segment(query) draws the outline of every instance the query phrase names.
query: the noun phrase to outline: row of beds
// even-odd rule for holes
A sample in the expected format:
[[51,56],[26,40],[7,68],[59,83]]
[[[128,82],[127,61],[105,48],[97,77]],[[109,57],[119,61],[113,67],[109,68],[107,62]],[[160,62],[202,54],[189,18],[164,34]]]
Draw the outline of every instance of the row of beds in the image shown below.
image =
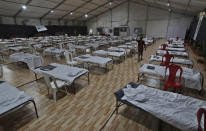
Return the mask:
[[[205,110],[206,106],[206,102],[189,96],[185,96],[181,94],[165,91],[158,89],[152,88],[148,86],[141,84],[143,79],[145,75],[149,75],[157,77],[164,79],[165,75],[165,68],[167,67],[151,64],[153,62],[162,62],[162,55],[166,54],[166,50],[161,50],[162,47],[160,46],[155,54],[150,57],[150,64],[144,64],[139,68],[138,79],[137,83],[132,82],[128,83],[125,87],[114,93],[116,100],[116,108],[115,110],[117,114],[119,107],[125,104],[132,107],[146,111],[160,120],[165,122],[181,130],[193,131],[202,130],[206,130],[205,128],[202,129],[201,127],[205,127],[204,122],[205,116],[201,121],[201,115]],[[173,63],[189,66],[187,67],[182,67],[183,69],[182,79],[181,83],[185,88],[195,90],[201,92],[203,88],[203,75],[199,72],[193,69],[193,63],[191,60],[185,59],[189,56],[184,47],[184,42],[180,40],[173,40],[172,44],[165,43],[168,44],[167,49],[172,54],[175,56],[171,63]],[[153,67],[152,69],[147,67]]]
[[[55,63],[51,63],[51,64],[45,66],[43,63],[43,58],[40,56],[33,54],[21,52],[17,52],[19,53],[14,53],[9,56],[11,62],[22,62],[27,64],[29,69],[34,72],[37,81],[37,75],[39,74],[43,75],[44,78],[47,85],[48,91],[49,94],[49,90],[50,86],[48,86],[48,77],[63,81],[63,83],[67,85],[72,85],[74,88],[74,84],[75,80],[83,76],[87,76],[88,83],[89,85],[89,72],[87,69],[65,65]],[[16,109],[21,107],[29,103],[33,103],[35,112],[36,112],[36,116],[38,119],[38,114],[35,102],[33,97],[24,92],[19,90],[7,82],[5,81],[0,81],[0,116],[3,116],[9,112]],[[82,55],[74,58],[72,59],[79,61],[89,64],[87,63],[97,64],[103,67],[107,66],[110,62],[111,63],[113,64],[113,60],[111,58],[107,58],[98,56],[86,55]],[[126,49],[125,48],[115,47],[110,47],[110,49],[112,48],[119,51],[115,53],[116,52],[109,51],[112,53],[119,54],[117,53],[122,54],[121,50],[122,51]],[[56,100],[56,91],[58,90],[53,88],[53,95],[55,102]],[[131,45],[133,44],[129,43],[128,43],[124,45]],[[114,55],[118,57],[122,55]],[[1,66],[1,73],[2,71],[2,64]],[[127,48],[127,50],[131,50],[129,49]]]

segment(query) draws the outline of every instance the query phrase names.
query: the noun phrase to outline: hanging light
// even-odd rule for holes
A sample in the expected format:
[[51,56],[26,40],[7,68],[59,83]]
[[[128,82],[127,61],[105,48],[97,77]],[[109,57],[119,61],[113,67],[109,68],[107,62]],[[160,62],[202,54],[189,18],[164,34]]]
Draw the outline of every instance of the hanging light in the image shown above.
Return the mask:
[[53,13],[55,11],[52,10],[49,12]]
[[85,18],[89,17],[88,16],[88,14],[85,14]]
[[25,10],[27,9],[27,6],[26,5],[22,5],[22,9]]
[[74,14],[72,13],[74,12],[70,12],[70,15]]
[[112,1],[110,1],[109,4],[110,7],[112,5]]
[[167,6],[169,7],[170,5],[169,1],[166,5]]
[[171,12],[171,8],[169,8],[169,12]]

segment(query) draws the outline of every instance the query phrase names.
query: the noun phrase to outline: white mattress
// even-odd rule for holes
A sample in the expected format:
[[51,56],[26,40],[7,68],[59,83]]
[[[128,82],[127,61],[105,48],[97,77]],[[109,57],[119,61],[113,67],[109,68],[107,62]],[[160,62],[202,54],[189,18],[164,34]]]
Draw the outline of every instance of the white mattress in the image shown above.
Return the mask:
[[65,51],[64,49],[60,49],[52,47],[48,47],[50,48],[46,48],[44,51],[44,53],[51,53],[58,54],[62,55]]
[[76,49],[80,49],[85,50],[91,47],[91,46],[86,45],[88,46],[86,46],[76,45],[72,46]]
[[73,60],[81,62],[86,62],[87,64],[87,62],[91,63],[98,64],[102,67],[104,67],[108,64],[112,64],[113,62],[111,58],[107,58],[96,56],[87,55],[83,55],[81,56],[80,56],[73,58]]
[[111,47],[107,49],[110,51],[112,51],[125,52],[125,50],[127,54],[129,54],[131,50],[130,49],[126,49],[117,47]]
[[[184,48],[178,48],[170,47],[166,47],[166,50],[175,51],[186,51],[186,49]],[[160,45],[158,49],[162,49],[162,47]]]
[[[182,66],[183,72],[181,82],[181,83],[183,86],[184,87],[194,89],[200,91],[202,88],[202,81],[203,79],[200,73],[200,72],[197,71],[189,68],[183,67]],[[166,68],[165,66],[161,66],[152,64],[144,64],[143,66],[139,68],[139,73],[148,74],[155,76],[158,76],[164,78],[165,76],[165,68]],[[146,68],[149,66],[155,67],[155,69],[154,70]],[[169,74],[169,71],[167,70],[166,76],[170,75]],[[177,76],[179,76],[179,70],[177,73]]]
[[127,45],[120,45],[117,47],[122,48],[135,49],[135,46]]
[[97,42],[93,43],[87,43],[86,45],[91,47],[95,48],[95,49],[99,47],[101,45]]
[[[150,113],[156,117],[180,129],[186,131],[197,131],[198,127],[197,117],[196,114],[199,108],[206,107],[206,102],[201,100],[175,93],[164,91],[158,89],[150,88],[146,86],[142,85],[140,85],[136,88],[131,88],[128,84],[127,88],[123,88],[124,95],[121,100],[126,100],[138,107]],[[201,124],[203,128],[204,123],[202,119]]]
[[118,57],[125,56],[125,52],[115,52],[100,50],[95,51],[93,53],[94,55],[103,56],[109,56]]
[[[173,51],[169,51],[168,50],[169,54],[176,56],[180,56],[187,57],[189,56],[187,52]],[[157,50],[157,54],[160,55],[165,55],[166,53],[166,51],[164,50]]]
[[168,47],[177,48],[184,48],[184,45],[172,44],[168,44],[167,43]]
[[23,50],[29,49],[29,47],[23,46],[18,46],[14,47],[9,47],[10,50],[18,51]]
[[0,114],[2,114],[26,102],[30,100],[32,100],[34,99],[30,96],[26,94],[22,91],[20,91],[16,88],[14,87],[10,84],[6,82],[2,82],[4,83],[0,83]]
[[15,53],[9,56],[11,62],[23,62],[27,64],[30,69],[32,69],[36,67],[38,67],[42,65],[43,65],[43,60],[41,56],[37,56],[32,54],[20,52],[21,53]]
[[[175,57],[173,58],[175,59],[171,59],[171,62],[174,63],[182,64],[189,65],[193,65],[193,62],[191,60],[183,59]],[[151,56],[149,62],[150,60],[150,63],[154,61],[162,62],[162,56],[157,56],[153,55]],[[165,62],[165,57],[164,60]]]

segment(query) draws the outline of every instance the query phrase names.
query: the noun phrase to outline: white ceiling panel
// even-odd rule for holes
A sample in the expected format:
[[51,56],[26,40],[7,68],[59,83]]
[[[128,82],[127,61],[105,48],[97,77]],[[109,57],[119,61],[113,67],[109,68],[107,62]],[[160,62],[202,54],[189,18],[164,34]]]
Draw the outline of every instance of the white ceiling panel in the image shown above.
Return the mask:
[[30,12],[31,14],[29,15],[32,15],[32,11],[33,12],[45,13],[49,11],[49,9],[36,7],[29,6],[28,5],[26,10],[22,10],[22,12]]
[[83,15],[81,14],[77,14],[75,15],[68,15],[64,18],[67,19],[74,19],[78,17],[81,17]]
[[22,4],[24,4],[29,0],[7,0],[9,1]]
[[102,7],[98,8],[96,11],[102,12],[108,10],[108,8]]
[[70,11],[74,10],[76,7],[77,6],[72,6],[68,4],[64,4],[60,5],[57,9],[61,10]]
[[88,14],[95,15],[96,15],[102,12],[96,10],[91,12]]
[[171,0],[169,1],[174,2],[187,5],[189,1],[190,0]]
[[[39,6],[51,8],[55,7],[58,3],[51,2],[46,0],[33,0],[28,4],[31,5]],[[61,2],[61,0],[58,1]]]
[[187,11],[195,12],[197,13],[203,10],[200,8],[189,7],[188,6]]
[[46,16],[53,15],[57,15],[62,16],[66,14],[68,12],[66,11],[53,10],[55,11],[52,13],[50,13]]
[[42,16],[44,14],[42,13],[36,12],[32,12],[32,16],[30,12],[28,12],[24,11],[26,12],[22,12],[17,16],[24,17],[31,17],[38,18]]
[[47,19],[58,19],[62,16],[56,15],[48,15],[44,18]]
[[112,5],[109,5],[109,3],[104,6],[105,8],[110,9],[108,8],[113,8],[121,3],[116,2],[112,2]]
[[184,10],[186,10],[187,6],[185,6],[177,4],[171,4],[172,8]]
[[80,8],[75,11],[76,12],[87,13],[89,10],[90,9]]
[[199,0],[191,0],[191,1],[190,5],[193,6],[198,7],[202,7],[203,9],[206,8],[206,0],[201,0],[203,1]]
[[0,9],[7,9],[14,10],[18,10],[22,7],[20,6],[22,5],[13,3],[8,2],[0,1]]
[[98,5],[89,3],[85,5],[84,8],[90,9],[90,10],[98,7]]
[[109,1],[107,0],[93,0],[92,2],[98,5],[101,5]]
[[16,12],[15,10],[11,10],[5,9],[0,8],[0,15],[1,15],[5,16],[3,15],[10,16],[14,16]]
[[79,6],[85,2],[86,1],[80,0],[66,0],[65,3],[73,6]]

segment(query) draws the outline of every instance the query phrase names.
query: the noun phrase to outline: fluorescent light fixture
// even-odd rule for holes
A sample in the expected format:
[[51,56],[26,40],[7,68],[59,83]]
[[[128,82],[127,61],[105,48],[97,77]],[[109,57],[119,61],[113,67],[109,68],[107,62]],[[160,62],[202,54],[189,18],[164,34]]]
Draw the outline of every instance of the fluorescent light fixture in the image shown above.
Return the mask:
[[109,2],[109,6],[113,5],[112,4],[112,2]]
[[85,18],[89,17],[88,16],[88,14],[85,14]]
[[53,13],[55,11],[52,10],[49,12]]
[[72,13],[74,12],[70,12],[70,15],[74,14]]
[[27,8],[27,6],[26,5],[22,5],[22,9],[26,10]]
[[170,3],[165,4],[169,7],[170,5]]

